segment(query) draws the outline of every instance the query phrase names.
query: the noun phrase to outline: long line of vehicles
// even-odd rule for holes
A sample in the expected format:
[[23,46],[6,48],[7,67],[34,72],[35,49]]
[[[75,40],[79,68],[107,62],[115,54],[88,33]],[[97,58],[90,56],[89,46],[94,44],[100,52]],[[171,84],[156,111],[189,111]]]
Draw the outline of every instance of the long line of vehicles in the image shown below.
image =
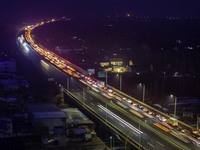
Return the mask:
[[[58,55],[45,48],[39,44],[36,43],[31,35],[32,30],[39,26],[43,25],[47,23],[55,22],[57,20],[53,19],[45,22],[37,23],[36,25],[32,25],[25,28],[25,34],[18,37],[19,42],[20,42],[25,49],[28,49],[27,45],[28,45],[40,55],[45,58],[45,59],[64,72],[78,80],[83,84],[90,88],[94,91],[102,95],[108,99],[117,102],[115,103],[124,109],[125,109],[131,112],[132,114],[141,119],[142,117],[145,121],[145,117],[146,118],[154,120],[154,126],[167,133],[173,133],[172,135],[176,137],[179,135],[175,134],[174,133],[174,132],[179,131],[183,134],[185,134],[185,137],[190,140],[197,143],[200,147],[200,135],[198,131],[194,132],[193,128],[189,133],[191,134],[186,135],[185,130],[186,129],[178,130],[179,126],[178,121],[176,118],[170,117],[166,117],[167,115],[166,116],[157,112],[149,106],[145,105],[144,104],[129,97],[124,96],[122,93],[109,86],[104,84],[104,82],[98,80],[90,76],[86,71],[79,67],[66,60]],[[183,142],[187,141],[184,138]],[[182,138],[177,138],[180,139]]]

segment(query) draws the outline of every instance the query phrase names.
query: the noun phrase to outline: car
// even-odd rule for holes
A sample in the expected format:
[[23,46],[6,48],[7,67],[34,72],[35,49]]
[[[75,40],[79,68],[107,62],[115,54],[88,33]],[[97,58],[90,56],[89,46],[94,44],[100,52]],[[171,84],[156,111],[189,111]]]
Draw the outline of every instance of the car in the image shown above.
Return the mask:
[[160,114],[157,114],[154,116],[159,117],[160,117]]
[[148,114],[152,115],[154,113],[152,111],[148,111],[147,110]]
[[115,96],[111,93],[106,93],[110,96],[112,97]]
[[143,110],[145,112],[147,112],[147,108],[144,107]]
[[126,97],[122,97],[123,100],[127,100],[127,98]]
[[185,133],[185,129],[181,128],[183,127],[178,126],[177,129],[179,131],[183,133]]
[[126,101],[131,104],[132,104],[132,101],[129,99],[126,100]]
[[121,97],[117,96],[115,96],[116,99],[120,101],[122,100]]
[[114,91],[111,89],[107,89],[108,92],[112,93]]
[[105,86],[103,86],[102,89],[105,90],[108,88]]
[[138,104],[136,103],[131,104],[134,106],[138,106]]
[[159,117],[159,121],[160,120],[164,122],[168,120],[164,117]]
[[141,109],[143,109],[143,106],[141,105],[137,106]]

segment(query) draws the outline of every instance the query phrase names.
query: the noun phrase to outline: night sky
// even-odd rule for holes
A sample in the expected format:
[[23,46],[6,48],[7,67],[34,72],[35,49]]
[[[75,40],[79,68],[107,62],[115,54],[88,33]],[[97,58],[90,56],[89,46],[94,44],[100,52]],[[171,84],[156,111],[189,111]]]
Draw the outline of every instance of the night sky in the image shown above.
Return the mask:
[[31,17],[35,18],[40,17],[40,18],[44,17],[48,17],[75,16],[94,16],[117,15],[124,15],[129,12],[134,16],[141,17],[145,16],[154,17],[160,17],[177,16],[179,17],[200,16],[200,10],[199,8],[200,4],[200,0],[32,0],[28,1],[22,0],[1,0],[0,3],[0,18],[4,19],[8,19],[27,18]]

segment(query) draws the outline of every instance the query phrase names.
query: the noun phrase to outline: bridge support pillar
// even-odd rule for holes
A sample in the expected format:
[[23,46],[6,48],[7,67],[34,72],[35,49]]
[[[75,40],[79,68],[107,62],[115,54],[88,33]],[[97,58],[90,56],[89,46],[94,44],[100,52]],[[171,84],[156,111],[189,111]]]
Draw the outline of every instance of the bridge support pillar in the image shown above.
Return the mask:
[[70,77],[67,77],[67,89],[69,92],[70,84]]

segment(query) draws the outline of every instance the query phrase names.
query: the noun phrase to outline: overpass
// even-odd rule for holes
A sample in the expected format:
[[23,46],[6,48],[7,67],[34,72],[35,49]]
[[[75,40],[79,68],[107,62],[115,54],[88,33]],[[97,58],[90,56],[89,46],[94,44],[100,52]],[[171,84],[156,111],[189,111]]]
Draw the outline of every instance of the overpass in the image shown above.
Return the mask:
[[130,144],[139,149],[155,149],[159,150],[170,149],[170,150],[177,149],[181,149],[188,150],[193,149],[195,150],[200,148],[200,142],[198,137],[192,136],[189,131],[191,127],[179,121],[179,125],[178,126],[185,130],[181,132],[178,127],[172,125],[168,121],[171,116],[169,116],[126,94],[90,76],[85,70],[47,49],[40,44],[35,42],[31,32],[36,28],[45,24],[52,23],[58,20],[53,19],[45,22],[41,22],[24,28],[17,34],[17,44],[24,54],[29,58],[49,76],[53,78],[64,87],[64,92],[69,96],[77,103],[105,125],[121,137],[125,141],[125,145]]

